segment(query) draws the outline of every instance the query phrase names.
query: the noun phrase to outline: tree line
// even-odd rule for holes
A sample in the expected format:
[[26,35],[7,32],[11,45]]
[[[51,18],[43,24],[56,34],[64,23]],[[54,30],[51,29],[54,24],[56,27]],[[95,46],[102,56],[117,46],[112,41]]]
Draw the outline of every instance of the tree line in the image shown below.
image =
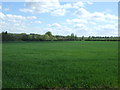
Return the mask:
[[119,37],[106,37],[108,36],[103,37],[99,37],[91,36],[87,37],[81,36],[83,37],[76,37],[78,36],[72,33],[72,34],[67,36],[55,35],[51,35],[53,34],[49,31],[47,32],[43,35],[31,33],[29,34],[23,33],[19,34],[9,33],[6,31],[1,33],[0,32],[0,37],[2,37],[2,41],[116,41],[120,40]]

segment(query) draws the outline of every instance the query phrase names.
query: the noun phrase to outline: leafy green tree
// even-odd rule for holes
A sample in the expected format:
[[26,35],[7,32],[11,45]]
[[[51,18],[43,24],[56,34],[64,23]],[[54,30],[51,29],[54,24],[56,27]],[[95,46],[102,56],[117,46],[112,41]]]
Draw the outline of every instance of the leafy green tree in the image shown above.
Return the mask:
[[49,31],[44,34],[47,34],[48,36],[52,36],[52,33]]
[[30,40],[29,39],[29,37],[26,33],[22,33],[21,36],[21,40],[26,41]]
[[83,35],[81,39],[83,42],[85,39]]
[[8,33],[7,34],[7,30],[6,32],[2,32],[2,41],[14,41],[14,38],[12,34]]
[[55,39],[50,31],[49,31],[45,33],[46,36],[44,37],[48,40],[54,41],[53,40]]
[[9,33],[6,31],[1,33],[0,34],[1,38],[2,36],[2,41],[57,41],[55,40],[60,41],[73,41],[74,40],[79,41],[83,41],[81,40],[86,41],[118,41],[118,39],[120,42],[120,37],[112,37],[113,36],[110,37],[106,36],[102,37],[98,36],[94,37],[96,36],[83,37],[85,36],[79,37],[78,38],[76,34],[75,36],[73,32],[71,35],[66,36],[56,35],[57,36],[51,35],[53,34],[49,31],[44,34],[46,35],[34,34],[35,33],[28,34],[24,33],[20,34],[15,34]]
[[45,34],[43,38],[43,40],[50,40],[50,38],[48,34]]
[[77,35],[74,36],[75,40],[78,40]]
[[71,40],[75,40],[75,37],[73,32],[71,35]]

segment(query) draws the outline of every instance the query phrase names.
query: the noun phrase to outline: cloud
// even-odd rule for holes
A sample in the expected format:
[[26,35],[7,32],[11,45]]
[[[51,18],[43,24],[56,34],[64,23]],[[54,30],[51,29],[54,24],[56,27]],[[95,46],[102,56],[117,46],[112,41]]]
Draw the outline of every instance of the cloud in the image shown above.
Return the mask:
[[51,13],[52,16],[64,16],[66,12],[66,10],[64,9],[58,9],[56,10],[55,10],[52,12]]
[[0,10],[2,10],[2,6],[0,4]]
[[116,20],[119,18],[116,16],[108,13],[102,12],[94,12],[92,13],[88,11],[84,8],[81,8],[77,9],[74,13],[74,15],[78,17],[79,18],[83,18],[89,20],[93,20],[98,21],[102,22],[100,21],[108,22],[108,18],[110,20]]
[[79,1],[75,3],[73,3],[73,8],[78,8],[76,9],[84,7],[85,5],[83,2]]
[[72,27],[83,29],[85,30],[85,27],[84,29],[85,25],[83,24],[76,24]]
[[61,27],[61,25],[57,23],[52,23],[54,24],[48,24],[49,27]]
[[0,13],[0,18],[1,20],[5,18],[5,16],[1,11]]
[[71,34],[72,31],[73,33],[73,28],[69,27],[68,26],[61,23],[51,23],[53,24],[48,24],[46,28],[43,29],[46,31],[50,31],[55,35],[67,35]]
[[21,9],[19,9],[19,11],[24,12],[28,12],[33,13],[33,10],[25,8]]
[[73,29],[64,25],[63,27],[63,25],[59,26],[56,25],[56,26],[47,27],[42,30],[46,31],[50,31],[54,34],[52,35],[66,35],[64,36],[69,35],[70,35],[73,30]]
[[40,21],[35,21],[34,23],[39,24],[43,23]]
[[35,16],[26,16],[18,15],[6,14],[6,15],[1,12],[0,13],[0,19],[8,21],[12,21],[19,20],[23,21],[28,20],[37,19],[37,17]]
[[73,8],[73,5],[69,3],[65,4],[61,5],[60,4],[61,8],[68,9]]
[[82,8],[78,8],[73,14],[78,17],[81,17],[88,18],[88,15],[90,18],[91,15],[86,9]]
[[29,20],[36,19],[38,18],[35,16],[28,16],[25,18]]
[[49,0],[49,1],[35,2],[26,2],[25,6],[27,7],[19,10],[23,12],[37,13],[46,13],[58,8],[59,8],[60,5],[59,0]]
[[87,20],[78,18],[74,18],[76,19],[69,19],[65,20],[70,24],[77,23],[87,23]]
[[[61,5],[59,1],[60,0],[52,0],[39,2],[39,0],[36,0],[36,2],[26,2],[25,6],[27,7],[25,8],[23,8],[19,9],[19,11],[27,13],[34,13],[32,14],[37,13],[49,13],[53,16],[64,16],[67,12],[67,10],[71,8],[77,9],[83,7],[84,7],[84,3],[80,1],[72,4],[70,3]],[[32,0],[28,0],[30,1]]]
[[115,24],[109,24],[103,25],[99,25],[96,27],[94,28],[97,30],[97,34],[101,35],[102,33],[102,35],[113,36],[117,36],[118,34],[118,28],[117,30],[118,26],[116,22]]
[[10,9],[8,8],[4,8],[3,11],[10,11]]
[[29,28],[28,23],[25,22],[30,22],[31,20],[35,20],[38,18],[34,16],[25,16],[19,15],[5,14],[1,12],[0,15],[1,22],[0,23],[1,31],[6,31],[15,33],[22,32],[20,33],[27,32],[28,29],[29,31],[28,26]]
[[84,8],[79,8],[75,10],[73,14],[75,17],[76,15],[76,18],[70,19],[66,19],[66,23],[70,26],[73,26],[74,33],[78,33],[80,36],[80,32],[83,35],[87,36],[91,35],[93,36],[95,36],[93,35],[98,36],[96,35],[101,36],[99,35],[103,36],[107,36],[118,35],[118,17],[115,15],[109,13],[101,12],[96,12],[96,11],[92,13],[87,10]]
[[[80,11],[80,15],[78,16],[74,14],[74,15],[78,17],[71,19],[66,19],[66,22],[62,23],[57,23],[49,24],[44,28],[36,28],[36,31],[34,27],[33,29],[37,32],[42,33],[42,34],[48,31],[50,31],[55,35],[70,35],[72,33],[77,34],[79,36],[84,36],[82,35],[87,36],[109,36],[118,35],[117,28],[118,28],[117,24],[114,23],[117,23],[117,16],[107,13],[101,12],[94,12],[92,13],[83,8],[79,8],[81,9],[76,9],[76,11]],[[3,17],[5,16],[3,15],[2,15]],[[42,31],[39,31],[40,30]]]

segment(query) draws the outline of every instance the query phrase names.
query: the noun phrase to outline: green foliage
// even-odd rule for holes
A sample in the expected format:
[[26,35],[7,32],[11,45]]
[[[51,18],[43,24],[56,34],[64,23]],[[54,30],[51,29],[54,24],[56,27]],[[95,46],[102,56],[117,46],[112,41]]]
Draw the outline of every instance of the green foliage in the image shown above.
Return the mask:
[[73,34],[75,33],[70,34],[72,35],[65,36],[55,35],[57,36],[52,35],[52,33],[48,31],[49,32],[47,32],[43,35],[31,33],[32,34],[21,33],[23,34],[15,34],[9,33],[6,31],[7,32],[2,32],[2,41],[116,41],[120,40],[120,39],[117,39],[120,37],[105,37],[107,36],[103,37],[93,37],[95,36],[89,37],[91,36],[87,37],[83,37],[85,36],[80,37],[76,37],[78,36]]
[[49,31],[45,33],[45,35],[52,36],[52,33]]
[[50,36],[47,34],[45,34],[43,40],[50,40]]
[[6,43],[8,42],[3,43],[3,62],[2,60],[3,66],[3,72],[2,76],[3,82],[3,88],[70,88],[68,87],[79,88],[117,88],[118,80],[117,75],[118,77],[118,52],[117,54],[118,48],[118,44],[117,42],[113,42],[89,41],[91,42],[87,41],[86,42],[82,41],[73,41],[65,42],[67,41],[63,41],[59,42],[30,42]]

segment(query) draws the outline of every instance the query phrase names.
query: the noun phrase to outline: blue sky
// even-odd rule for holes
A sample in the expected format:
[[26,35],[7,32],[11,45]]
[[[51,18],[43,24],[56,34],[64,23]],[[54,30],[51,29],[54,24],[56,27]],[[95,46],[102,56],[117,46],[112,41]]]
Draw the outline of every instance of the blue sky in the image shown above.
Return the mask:
[[34,33],[43,34],[48,31],[50,31],[55,35],[69,35],[72,33],[73,33],[79,36],[117,36],[118,34],[118,28],[117,24],[118,8],[118,3],[116,2],[93,2],[90,4],[86,2],[80,2],[82,1],[76,2],[61,2],[57,1],[55,2],[42,2],[37,3],[33,2],[3,2],[1,5],[2,9],[1,7],[2,12],[0,12],[1,23],[0,24],[2,28],[1,31],[7,31],[13,33]]

